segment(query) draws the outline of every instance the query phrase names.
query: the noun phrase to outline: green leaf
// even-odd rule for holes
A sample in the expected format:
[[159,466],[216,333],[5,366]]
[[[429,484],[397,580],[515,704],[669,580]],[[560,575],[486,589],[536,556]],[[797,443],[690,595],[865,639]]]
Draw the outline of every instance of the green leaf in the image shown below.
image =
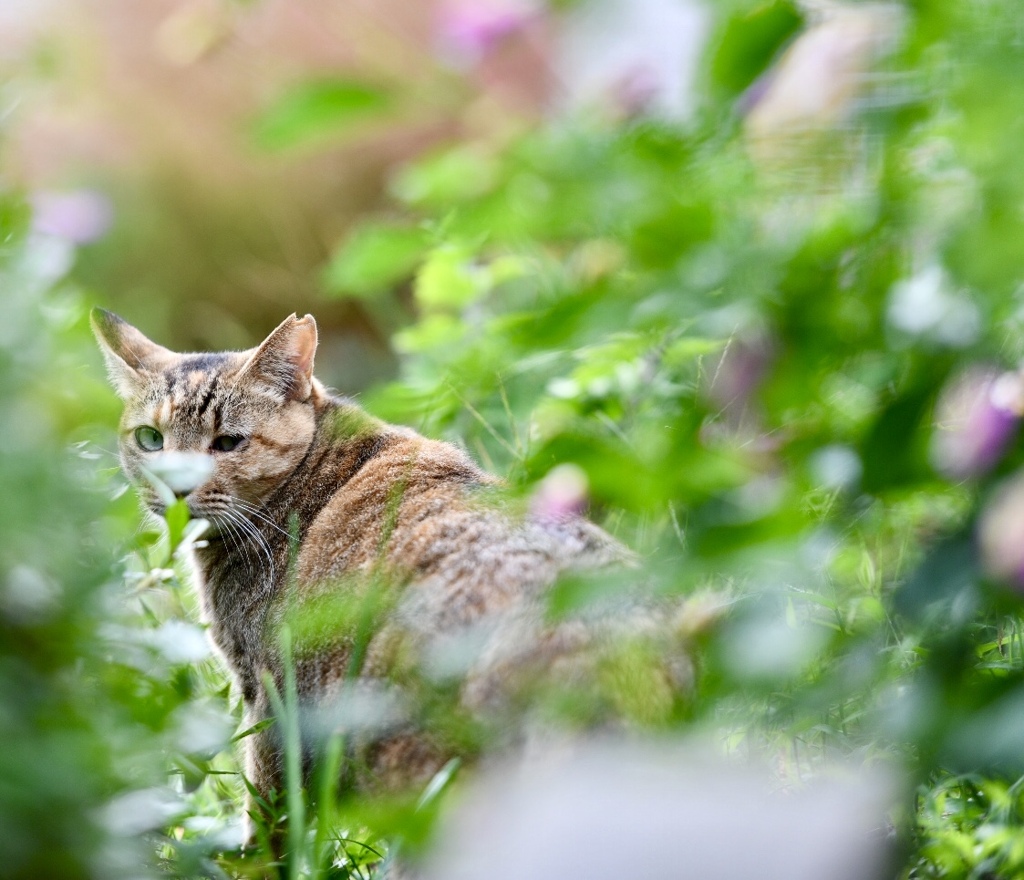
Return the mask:
[[933,400],[935,388],[927,384],[911,389],[893,400],[882,410],[861,444],[860,457],[864,467],[861,484],[865,492],[876,493],[927,477],[929,473],[926,455],[923,450],[926,440],[921,429]]
[[674,342],[667,347],[663,356],[663,361],[667,364],[674,366],[688,362],[702,356],[717,353],[725,347],[725,341],[698,337],[684,337]]
[[493,288],[505,283],[525,276],[528,272],[527,262],[523,258],[513,255],[504,255],[493,260],[486,266],[486,278],[488,287]]
[[432,251],[417,276],[414,291],[417,301],[426,309],[460,309],[473,301],[485,290],[485,279],[472,261],[470,251],[464,246],[452,244],[443,244]]
[[498,170],[495,159],[472,145],[449,150],[422,158],[401,170],[394,180],[391,189],[403,202],[422,207],[435,207],[461,203],[480,196],[492,187]]
[[422,258],[428,243],[428,232],[421,228],[372,223],[358,227],[335,254],[324,273],[324,284],[331,293],[341,296],[370,297],[391,287],[408,277]]
[[5,198],[0,200],[0,257],[4,255],[18,245],[30,226],[32,217],[32,213],[27,204],[19,200]]
[[355,124],[382,114],[393,107],[392,93],[380,86],[356,80],[332,79],[299,84],[288,91],[268,107],[257,119],[253,127],[253,136],[258,146],[273,151],[305,146],[318,141],[343,134]]
[[165,515],[168,531],[169,545],[172,554],[182,540],[185,528],[189,521],[190,515],[186,502],[182,499],[168,506]]
[[274,718],[268,718],[260,721],[253,725],[248,727],[232,736],[230,742],[234,743],[260,732],[279,722]]
[[921,620],[932,610],[938,608],[944,619],[949,619],[948,608],[952,603],[977,590],[979,575],[978,551],[971,535],[960,534],[946,540],[932,548],[908,579],[895,594],[894,604],[897,611],[911,619]]
[[396,334],[392,341],[397,352],[406,354],[421,353],[444,348],[459,343],[466,335],[466,325],[456,317],[449,314],[434,314],[425,317],[422,321]]
[[803,16],[792,2],[777,2],[761,3],[748,11],[731,16],[724,25],[720,38],[711,55],[710,72],[712,82],[733,97],[746,89],[768,66],[783,46],[803,25]]

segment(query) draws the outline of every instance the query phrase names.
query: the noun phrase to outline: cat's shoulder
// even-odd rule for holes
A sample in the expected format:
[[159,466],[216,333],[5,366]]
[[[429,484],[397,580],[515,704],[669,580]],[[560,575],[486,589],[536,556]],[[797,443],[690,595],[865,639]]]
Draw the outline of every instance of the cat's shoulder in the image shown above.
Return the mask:
[[341,449],[350,446],[359,451],[358,471],[347,476],[344,484],[337,487],[340,493],[349,488],[359,493],[371,488],[414,493],[432,487],[448,484],[455,486],[497,484],[500,480],[482,469],[464,449],[450,442],[428,438],[409,427],[387,423],[371,415],[349,398],[332,396],[327,399],[321,418],[320,443]]

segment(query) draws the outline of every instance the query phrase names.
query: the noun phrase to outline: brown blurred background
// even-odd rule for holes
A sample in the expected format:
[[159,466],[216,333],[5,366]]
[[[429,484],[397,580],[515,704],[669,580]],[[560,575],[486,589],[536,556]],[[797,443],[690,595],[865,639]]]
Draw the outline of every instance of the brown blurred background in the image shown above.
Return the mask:
[[[314,311],[326,332],[320,367],[347,388],[360,388],[392,370],[386,338],[358,304],[327,299],[317,283],[323,266],[355,217],[387,208],[388,174],[405,160],[472,127],[495,129],[534,117],[547,91],[543,22],[531,15],[493,41],[485,57],[462,58],[451,16],[461,10],[429,0],[261,0],[5,0],[0,16],[0,63],[8,85],[2,147],[4,178],[42,200],[57,220],[106,228],[80,230],[74,273],[97,301],[142,324],[149,333],[180,349],[250,346],[291,311]],[[263,148],[255,135],[256,121],[288,89],[320,78],[350,76],[394,91],[393,107],[380,119],[330,137],[281,149]]]
[[[692,0],[596,0],[557,12],[539,0],[4,0],[0,7],[0,182],[24,190],[36,207],[36,225],[72,241],[73,275],[93,301],[118,312],[178,350],[240,348],[255,344],[289,312],[315,312],[323,333],[317,371],[342,391],[356,391],[395,372],[387,338],[402,319],[374,313],[364,303],[328,297],[321,282],[323,268],[356,219],[399,210],[388,195],[389,183],[406,161],[449,142],[499,144],[540,119],[608,94],[631,112],[635,103],[661,103],[664,113],[685,113],[704,17]],[[388,95],[387,110],[313,138],[268,143],[259,128],[293,90],[322,80],[367,83]]]

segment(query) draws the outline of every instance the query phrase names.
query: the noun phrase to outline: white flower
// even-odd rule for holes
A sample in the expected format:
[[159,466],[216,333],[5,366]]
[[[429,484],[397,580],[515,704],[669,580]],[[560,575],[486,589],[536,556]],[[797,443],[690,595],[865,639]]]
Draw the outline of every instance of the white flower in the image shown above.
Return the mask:
[[898,282],[892,289],[887,315],[890,325],[903,332],[952,347],[964,347],[977,340],[981,327],[981,316],[977,307],[964,292],[951,292],[949,278],[941,266],[932,263],[908,279]]

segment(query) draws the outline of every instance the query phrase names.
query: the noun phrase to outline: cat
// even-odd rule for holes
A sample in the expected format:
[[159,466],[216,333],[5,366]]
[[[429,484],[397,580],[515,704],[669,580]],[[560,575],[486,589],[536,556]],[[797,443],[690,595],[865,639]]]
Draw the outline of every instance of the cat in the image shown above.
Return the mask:
[[[580,656],[592,633],[578,622],[545,623],[543,598],[562,573],[633,565],[633,555],[609,534],[579,515],[521,512],[501,496],[501,481],[480,469],[460,448],[375,419],[350,400],[332,394],[313,375],[318,330],[312,315],[287,317],[257,348],[241,352],[177,354],[157,344],[115,314],[95,308],[91,321],[114,389],[125,403],[118,436],[122,466],[149,511],[162,516],[167,504],[145,475],[171,454],[191,453],[208,465],[190,484],[174,486],[193,517],[207,520],[211,528],[192,551],[201,605],[213,642],[226,661],[243,700],[247,728],[273,717],[273,690],[285,688],[285,663],[279,636],[290,620],[299,704],[307,718],[330,718],[347,689],[397,681],[414,690],[423,661],[473,649],[457,688],[458,706],[477,715],[508,700],[528,671],[547,671]],[[364,785],[386,789],[426,781],[445,764],[457,747],[401,714],[363,750]],[[284,788],[282,740],[272,725],[246,738],[245,774],[263,799]],[[374,625],[363,641],[348,623],[352,602],[368,611]],[[296,606],[310,610],[311,625],[290,614]],[[307,752],[304,767],[308,776],[312,759]]]

